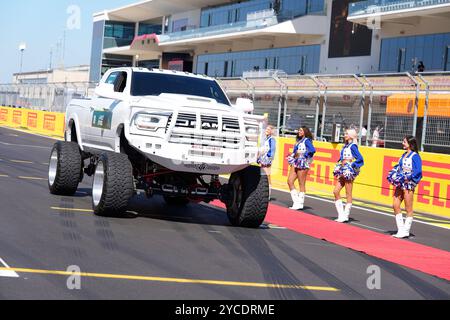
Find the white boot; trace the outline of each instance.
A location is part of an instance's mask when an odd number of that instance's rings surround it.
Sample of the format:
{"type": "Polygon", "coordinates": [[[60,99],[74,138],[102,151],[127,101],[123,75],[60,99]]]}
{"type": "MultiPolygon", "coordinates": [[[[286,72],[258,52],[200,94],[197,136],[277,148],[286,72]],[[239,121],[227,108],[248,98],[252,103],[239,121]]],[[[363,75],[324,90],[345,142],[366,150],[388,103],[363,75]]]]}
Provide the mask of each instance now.
{"type": "Polygon", "coordinates": [[[299,202],[299,195],[297,191],[297,190],[293,189],[295,190],[291,190],[291,197],[293,202],[293,206],[288,209],[294,210],[298,210],[301,209],[301,206],[299,202]]]}
{"type": "Polygon", "coordinates": [[[403,218],[401,214],[397,214],[399,215],[396,215],[396,219],[398,228],[398,230],[397,234],[393,235],[393,237],[398,238],[405,238],[409,237],[410,233],[410,231],[413,219],[412,217],[407,217],[404,223],[403,222],[403,218]]]}
{"type": "Polygon", "coordinates": [[[395,217],[397,228],[397,233],[392,236],[398,238],[400,237],[397,235],[401,235],[404,231],[404,223],[403,216],[400,212],[400,214],[396,214],[395,217]]]}
{"type": "Polygon", "coordinates": [[[405,237],[409,237],[410,236],[410,232],[412,225],[413,221],[413,217],[407,217],[405,220],[404,230],[405,234],[405,237]]]}
{"type": "Polygon", "coordinates": [[[343,222],[348,222],[349,220],[349,218],[352,206],[352,203],[347,203],[345,206],[344,212],[343,215],[343,222]]]}
{"type": "Polygon", "coordinates": [[[344,222],[344,208],[342,200],[337,200],[335,203],[336,208],[338,213],[338,219],[334,220],[337,222],[344,222]]]}
{"type": "Polygon", "coordinates": [[[304,209],[305,195],[305,193],[303,192],[301,192],[297,195],[299,195],[298,197],[299,201],[298,201],[300,208],[299,208],[300,210],[304,209]]]}

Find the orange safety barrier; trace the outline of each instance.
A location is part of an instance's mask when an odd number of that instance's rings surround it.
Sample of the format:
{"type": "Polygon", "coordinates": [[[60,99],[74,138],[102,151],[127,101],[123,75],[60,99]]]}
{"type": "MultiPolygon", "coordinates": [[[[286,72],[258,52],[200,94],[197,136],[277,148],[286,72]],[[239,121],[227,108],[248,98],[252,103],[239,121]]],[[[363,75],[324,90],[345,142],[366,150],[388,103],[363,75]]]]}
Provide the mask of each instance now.
{"type": "MultiPolygon", "coordinates": [[[[408,116],[414,115],[415,100],[416,96],[413,94],[395,94],[388,97],[387,102],[387,106],[386,113],[389,115],[410,115],[408,116]]],[[[441,94],[433,93],[429,95],[428,111],[427,115],[430,116],[450,117],[450,94],[441,94]]],[[[420,93],[418,103],[418,117],[424,117],[426,95],[420,93]]]]}

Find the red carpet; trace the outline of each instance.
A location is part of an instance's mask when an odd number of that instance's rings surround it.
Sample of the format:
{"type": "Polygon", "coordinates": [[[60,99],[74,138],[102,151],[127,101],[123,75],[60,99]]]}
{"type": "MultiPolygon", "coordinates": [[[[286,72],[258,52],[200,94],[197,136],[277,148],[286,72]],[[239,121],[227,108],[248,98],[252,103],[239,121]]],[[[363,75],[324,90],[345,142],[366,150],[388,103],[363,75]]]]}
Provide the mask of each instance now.
{"type": "MultiPolygon", "coordinates": [[[[286,208],[274,205],[270,205],[266,221],[277,226],[285,227],[293,231],[345,247],[357,251],[363,252],[371,256],[378,258],[448,280],[450,280],[450,252],[419,244],[404,240],[393,238],[389,235],[379,233],[347,224],[342,224],[320,217],[301,212],[294,212],[286,208]]],[[[225,207],[220,201],[214,201],[213,205],[221,208],[225,207]]]]}

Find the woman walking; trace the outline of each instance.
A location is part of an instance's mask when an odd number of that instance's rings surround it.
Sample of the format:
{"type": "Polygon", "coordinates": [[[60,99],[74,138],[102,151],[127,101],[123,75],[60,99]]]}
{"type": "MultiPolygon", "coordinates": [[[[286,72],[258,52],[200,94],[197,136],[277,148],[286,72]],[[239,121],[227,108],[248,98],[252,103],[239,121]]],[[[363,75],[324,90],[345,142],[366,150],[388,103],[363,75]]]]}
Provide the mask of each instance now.
{"type": "Polygon", "coordinates": [[[261,165],[261,167],[268,178],[269,184],[269,201],[271,196],[271,185],[272,187],[271,179],[271,168],[273,160],[275,156],[276,148],[276,142],[273,136],[273,132],[274,126],[268,125],[265,132],[266,136],[263,146],[260,151],[257,163],[261,165]]]}
{"type": "Polygon", "coordinates": [[[398,232],[393,236],[397,238],[405,238],[409,237],[413,219],[413,204],[414,192],[416,187],[422,178],[422,161],[418,151],[418,147],[416,138],[412,136],[406,136],[403,141],[403,147],[406,151],[402,156],[397,164],[390,172],[387,178],[390,183],[395,186],[395,190],[393,200],[393,206],[398,232]],[[401,205],[404,200],[407,216],[404,221],[403,219],[401,205]]]}
{"type": "Polygon", "coordinates": [[[291,192],[291,196],[293,201],[293,206],[289,209],[296,210],[300,210],[304,208],[304,204],[306,191],[306,179],[316,150],[313,145],[313,136],[308,127],[301,127],[298,132],[296,144],[294,147],[293,153],[287,158],[290,168],[288,179],[288,185],[291,192]],[[300,192],[297,191],[295,187],[295,180],[298,179],[300,187],[300,192]]]}
{"type": "Polygon", "coordinates": [[[340,158],[334,170],[334,176],[338,179],[334,190],[335,204],[338,214],[338,219],[334,220],[340,223],[348,222],[352,206],[352,194],[354,181],[360,172],[360,168],[364,165],[364,160],[358,149],[357,140],[357,132],[353,129],[348,129],[344,135],[345,145],[341,151],[340,158]],[[346,194],[346,204],[344,208],[340,193],[345,186],[346,194]]]}

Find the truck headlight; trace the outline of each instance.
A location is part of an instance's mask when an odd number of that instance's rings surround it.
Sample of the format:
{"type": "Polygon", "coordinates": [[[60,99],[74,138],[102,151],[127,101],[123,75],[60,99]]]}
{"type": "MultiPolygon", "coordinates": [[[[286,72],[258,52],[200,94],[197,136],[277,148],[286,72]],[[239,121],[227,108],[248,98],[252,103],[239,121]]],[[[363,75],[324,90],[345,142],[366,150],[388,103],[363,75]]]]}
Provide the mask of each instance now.
{"type": "Polygon", "coordinates": [[[259,126],[254,124],[246,123],[245,126],[246,140],[254,145],[255,145],[258,143],[259,133],[259,126]]]}
{"type": "Polygon", "coordinates": [[[246,126],[246,134],[249,135],[254,135],[258,136],[259,134],[259,127],[255,126],[246,126]]]}
{"type": "Polygon", "coordinates": [[[142,130],[154,132],[161,128],[166,128],[169,118],[172,114],[164,113],[138,113],[134,119],[134,124],[138,130],[142,130]]]}

